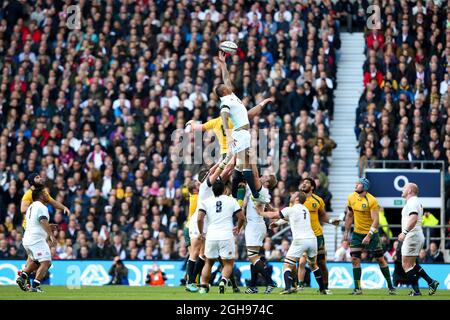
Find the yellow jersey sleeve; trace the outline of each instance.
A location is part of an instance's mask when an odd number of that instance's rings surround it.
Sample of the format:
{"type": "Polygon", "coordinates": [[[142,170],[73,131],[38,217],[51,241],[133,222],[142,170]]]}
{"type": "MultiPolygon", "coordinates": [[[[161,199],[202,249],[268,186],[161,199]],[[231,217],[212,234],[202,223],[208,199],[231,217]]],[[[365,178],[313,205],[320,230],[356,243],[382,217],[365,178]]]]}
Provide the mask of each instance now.
{"type": "Polygon", "coordinates": [[[215,128],[220,119],[220,117],[219,117],[210,120],[203,124],[203,128],[206,132],[206,130],[211,130],[215,128]]]}
{"type": "Polygon", "coordinates": [[[188,225],[191,218],[195,212],[197,207],[198,198],[198,194],[190,194],[189,197],[189,212],[187,220],[187,225],[188,225]]]}
{"type": "Polygon", "coordinates": [[[352,209],[353,211],[352,204],[352,194],[350,194],[347,199],[347,207],[352,209]]]}
{"type": "Polygon", "coordinates": [[[32,190],[30,189],[26,191],[23,196],[21,200],[23,202],[27,202],[25,203],[31,204],[33,200],[32,197],[32,190]]]}
{"type": "Polygon", "coordinates": [[[370,206],[369,207],[371,211],[375,210],[379,210],[379,204],[377,200],[374,196],[370,195],[369,200],[369,201],[370,206]]]}

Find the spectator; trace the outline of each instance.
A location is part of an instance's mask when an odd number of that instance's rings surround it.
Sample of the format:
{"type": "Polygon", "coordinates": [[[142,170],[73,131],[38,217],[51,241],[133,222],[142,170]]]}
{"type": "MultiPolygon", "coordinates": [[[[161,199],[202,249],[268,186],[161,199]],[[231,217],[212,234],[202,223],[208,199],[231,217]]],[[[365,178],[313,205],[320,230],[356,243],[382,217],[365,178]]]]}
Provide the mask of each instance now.
{"type": "Polygon", "coordinates": [[[443,254],[439,249],[436,243],[431,241],[429,249],[427,251],[427,261],[430,263],[444,263],[444,258],[443,254]]]}
{"type": "Polygon", "coordinates": [[[351,262],[350,248],[349,243],[346,239],[341,242],[341,246],[336,250],[334,257],[334,261],[351,262]]]}

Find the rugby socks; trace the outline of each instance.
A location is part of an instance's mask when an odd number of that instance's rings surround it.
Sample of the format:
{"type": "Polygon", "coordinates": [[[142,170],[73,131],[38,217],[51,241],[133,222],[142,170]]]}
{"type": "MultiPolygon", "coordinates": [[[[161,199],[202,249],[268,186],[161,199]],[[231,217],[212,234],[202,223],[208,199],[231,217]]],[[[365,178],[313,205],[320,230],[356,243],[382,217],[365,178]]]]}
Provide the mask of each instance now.
{"type": "Polygon", "coordinates": [[[228,279],[227,279],[223,277],[222,277],[219,284],[223,283],[225,287],[228,285],[228,279]]]}
{"type": "Polygon", "coordinates": [[[291,289],[293,280],[292,273],[290,269],[286,269],[283,274],[284,279],[285,283],[285,289],[286,291],[290,289],[291,289]]]}
{"type": "Polygon", "coordinates": [[[259,198],[259,191],[257,190],[256,189],[255,181],[254,180],[253,173],[251,169],[245,169],[244,168],[243,173],[244,178],[248,185],[251,190],[252,194],[255,199],[259,198]]]}
{"type": "Polygon", "coordinates": [[[25,272],[23,271],[22,270],[20,275],[22,279],[27,280],[28,278],[28,274],[25,272]]]}
{"type": "Polygon", "coordinates": [[[198,277],[196,276],[200,276],[205,263],[205,259],[199,256],[195,264],[195,266],[193,272],[193,281],[198,277]]]}
{"type": "Polygon", "coordinates": [[[242,185],[238,187],[237,191],[237,195],[236,199],[241,208],[242,207],[244,200],[246,191],[245,186],[242,186],[242,185]]]}
{"type": "Polygon", "coordinates": [[[234,169],[232,179],[232,194],[233,198],[237,199],[237,196],[239,185],[244,179],[243,173],[240,171],[236,169],[234,169]]]}
{"type": "Polygon", "coordinates": [[[417,293],[421,291],[419,291],[418,282],[418,275],[414,267],[405,272],[407,276],[408,281],[412,287],[412,289],[417,293]]]}
{"type": "Polygon", "coordinates": [[[229,280],[233,288],[233,289],[238,288],[238,287],[234,274],[232,273],[229,280]]]}
{"type": "Polygon", "coordinates": [[[319,286],[320,291],[323,291],[325,289],[323,281],[322,273],[320,269],[318,267],[317,269],[313,271],[315,278],[319,286]]]}
{"type": "Polygon", "coordinates": [[[361,276],[361,267],[354,267],[353,269],[353,273],[355,289],[356,289],[360,290],[361,288],[360,284],[361,276]]]}
{"type": "Polygon", "coordinates": [[[259,273],[264,277],[267,286],[271,284],[271,278],[268,274],[265,264],[259,259],[258,259],[254,265],[254,267],[257,273],[259,273]]]}
{"type": "Polygon", "coordinates": [[[257,272],[255,267],[252,263],[250,266],[251,277],[249,287],[256,287],[257,283],[257,272]]]}
{"type": "Polygon", "coordinates": [[[429,286],[433,281],[433,279],[429,277],[427,273],[424,270],[419,264],[415,264],[414,268],[413,268],[418,276],[418,277],[422,277],[427,283],[429,286]]]}
{"type": "Polygon", "coordinates": [[[34,281],[33,279],[32,287],[35,288],[40,286],[40,284],[41,284],[39,280],[35,279],[34,281]]]}
{"type": "Polygon", "coordinates": [[[189,259],[188,258],[187,267],[186,265],[187,283],[189,284],[193,283],[195,280],[194,270],[196,262],[189,259]]]}
{"type": "Polygon", "coordinates": [[[380,269],[387,282],[389,290],[390,289],[394,288],[393,287],[391,278],[389,268],[389,266],[384,266],[386,267],[380,267],[380,269]]]}

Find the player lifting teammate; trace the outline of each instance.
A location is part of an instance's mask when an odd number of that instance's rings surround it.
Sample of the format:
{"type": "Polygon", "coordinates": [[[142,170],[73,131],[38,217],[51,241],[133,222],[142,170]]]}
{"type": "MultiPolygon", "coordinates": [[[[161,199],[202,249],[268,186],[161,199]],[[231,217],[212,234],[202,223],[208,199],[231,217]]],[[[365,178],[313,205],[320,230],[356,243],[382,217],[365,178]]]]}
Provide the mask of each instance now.
{"type": "MultiPolygon", "coordinates": [[[[251,192],[247,186],[247,192],[243,206],[246,218],[246,223],[244,232],[248,258],[251,263],[250,269],[251,273],[251,281],[245,293],[250,294],[259,293],[256,284],[258,273],[262,275],[266,283],[266,288],[265,293],[267,294],[272,292],[276,285],[271,278],[271,274],[266,264],[262,261],[260,253],[262,248],[267,229],[264,219],[257,211],[256,206],[261,205],[253,201],[250,196],[251,192]]],[[[275,175],[266,173],[260,177],[258,171],[256,164],[252,163],[252,170],[256,188],[258,189],[264,189],[265,193],[269,194],[268,190],[274,188],[277,182],[275,175]]]]}
{"type": "Polygon", "coordinates": [[[194,192],[198,192],[197,201],[197,209],[189,220],[189,236],[190,240],[189,255],[189,259],[187,263],[187,281],[186,290],[192,292],[197,292],[198,289],[194,283],[196,278],[201,272],[204,265],[204,257],[203,253],[204,249],[204,244],[200,235],[197,224],[198,210],[198,204],[212,196],[213,198],[212,185],[217,179],[225,179],[229,174],[231,170],[228,166],[226,171],[225,168],[227,164],[224,159],[220,163],[218,163],[209,169],[202,169],[198,175],[199,183],[192,188],[194,192]]]}
{"type": "Polygon", "coordinates": [[[351,251],[353,269],[354,283],[355,287],[352,295],[358,295],[362,294],[361,285],[361,254],[363,250],[371,251],[379,264],[381,271],[387,282],[390,295],[395,295],[396,291],[392,284],[389,267],[384,257],[378,232],[379,218],[379,206],[376,198],[368,192],[370,185],[369,179],[361,178],[356,184],[355,191],[348,196],[347,211],[345,222],[345,227],[344,240],[348,240],[351,226],[354,220],[354,230],[352,234],[350,245],[351,251]]]}
{"type": "Polygon", "coordinates": [[[222,76],[224,83],[214,87],[213,92],[220,98],[221,104],[221,112],[222,122],[226,136],[227,142],[231,153],[237,155],[237,167],[233,173],[232,188],[232,196],[237,199],[237,192],[239,185],[242,181],[246,182],[250,188],[254,200],[261,203],[268,203],[268,195],[258,190],[255,185],[249,158],[249,152],[251,140],[249,129],[249,120],[246,108],[242,102],[233,92],[233,87],[230,81],[225,59],[225,52],[219,51],[218,61],[222,72],[222,76]],[[230,118],[233,125],[232,131],[228,126],[228,119],[230,118]]]}
{"type": "Polygon", "coordinates": [[[224,194],[225,190],[225,185],[220,179],[213,183],[212,189],[214,196],[207,199],[199,203],[198,225],[198,229],[202,239],[205,232],[205,250],[206,262],[202,272],[200,293],[207,293],[209,290],[209,282],[211,273],[211,269],[215,261],[220,258],[222,265],[222,277],[219,284],[219,293],[223,294],[231,276],[236,256],[236,245],[233,233],[238,233],[242,227],[245,219],[241,208],[235,199],[224,194]],[[236,230],[233,226],[233,215],[237,216],[238,220],[236,230]],[[207,231],[203,228],[206,223],[208,226],[207,231]]]}

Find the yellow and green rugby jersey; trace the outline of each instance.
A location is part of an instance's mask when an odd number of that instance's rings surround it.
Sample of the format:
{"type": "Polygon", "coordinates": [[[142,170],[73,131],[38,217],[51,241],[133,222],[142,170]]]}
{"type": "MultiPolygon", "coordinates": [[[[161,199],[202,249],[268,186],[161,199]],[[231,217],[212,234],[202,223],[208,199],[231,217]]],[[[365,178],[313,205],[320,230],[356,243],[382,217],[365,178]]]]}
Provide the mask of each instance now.
{"type": "Polygon", "coordinates": [[[314,194],[312,194],[312,195],[308,197],[303,205],[308,208],[310,214],[311,226],[314,232],[315,236],[319,236],[323,235],[323,229],[320,223],[319,214],[319,210],[324,210],[325,205],[323,199],[320,197],[314,194]]]}
{"type": "Polygon", "coordinates": [[[362,234],[368,234],[373,221],[371,217],[371,211],[379,209],[378,201],[374,196],[367,192],[365,197],[360,197],[358,193],[354,192],[348,196],[348,201],[347,206],[353,210],[354,216],[354,232],[362,234]]]}

